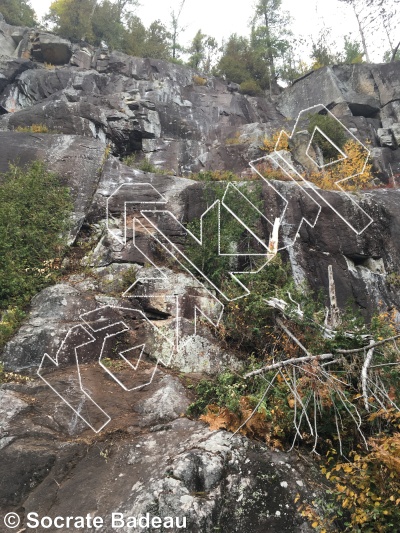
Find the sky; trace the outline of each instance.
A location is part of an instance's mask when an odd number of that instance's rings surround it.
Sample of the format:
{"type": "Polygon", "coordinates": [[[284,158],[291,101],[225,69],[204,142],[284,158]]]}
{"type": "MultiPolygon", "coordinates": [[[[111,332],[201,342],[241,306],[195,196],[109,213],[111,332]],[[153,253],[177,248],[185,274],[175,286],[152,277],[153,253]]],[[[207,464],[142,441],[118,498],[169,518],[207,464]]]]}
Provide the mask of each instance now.
{"type": "MultiPolygon", "coordinates": [[[[249,22],[253,13],[254,0],[242,0],[238,3],[233,0],[186,0],[180,19],[181,24],[185,29],[183,36],[183,43],[187,44],[199,29],[205,34],[215,37],[219,43],[233,33],[244,35],[249,35],[249,22]]],[[[282,0],[282,7],[292,15],[292,29],[295,35],[300,35],[308,42],[316,38],[321,27],[332,28],[332,39],[341,49],[345,34],[358,38],[356,22],[351,8],[336,0],[282,0]]],[[[159,19],[165,23],[170,20],[170,14],[173,9],[177,11],[182,0],[140,0],[141,5],[136,12],[146,26],[156,19],[159,19]]],[[[31,0],[31,4],[40,18],[46,13],[52,0],[31,0]]],[[[383,50],[370,51],[371,60],[378,62],[382,60],[383,50]]]]}

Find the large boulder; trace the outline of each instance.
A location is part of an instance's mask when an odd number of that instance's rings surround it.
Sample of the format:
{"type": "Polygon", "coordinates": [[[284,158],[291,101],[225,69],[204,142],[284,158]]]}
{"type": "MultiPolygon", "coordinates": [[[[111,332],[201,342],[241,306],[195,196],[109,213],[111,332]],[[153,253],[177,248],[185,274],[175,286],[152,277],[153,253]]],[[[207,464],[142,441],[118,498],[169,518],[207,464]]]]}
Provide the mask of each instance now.
{"type": "Polygon", "coordinates": [[[358,116],[372,116],[379,112],[381,105],[375,89],[373,77],[368,65],[346,65],[340,66],[325,67],[312,72],[294,82],[294,84],[282,93],[278,100],[278,108],[287,118],[296,119],[299,113],[305,109],[319,104],[323,104],[330,109],[340,106],[340,115],[352,114],[358,116]]]}
{"type": "MultiPolygon", "coordinates": [[[[312,533],[311,524],[299,513],[297,500],[306,505],[322,495],[320,474],[294,455],[272,450],[238,435],[234,436],[224,431],[210,431],[203,423],[189,420],[182,416],[188,404],[187,394],[177,378],[159,372],[148,389],[127,393],[90,366],[84,369],[84,376],[96,398],[102,398],[103,405],[112,419],[109,431],[94,439],[76,415],[58,399],[50,388],[36,381],[21,385],[3,385],[0,391],[0,428],[7,422],[7,434],[0,434],[0,471],[3,482],[0,489],[0,512],[17,512],[21,519],[21,527],[27,526],[28,513],[37,513],[41,516],[97,516],[103,518],[102,530],[111,531],[113,512],[115,528],[122,533],[133,530],[127,523],[129,517],[160,517],[163,521],[171,516],[192,533],[212,533],[216,527],[223,533],[301,532],[312,533]]],[[[53,387],[67,390],[69,369],[55,371],[51,376],[53,387]]],[[[87,524],[82,530],[89,533],[91,527],[87,524]]]]}

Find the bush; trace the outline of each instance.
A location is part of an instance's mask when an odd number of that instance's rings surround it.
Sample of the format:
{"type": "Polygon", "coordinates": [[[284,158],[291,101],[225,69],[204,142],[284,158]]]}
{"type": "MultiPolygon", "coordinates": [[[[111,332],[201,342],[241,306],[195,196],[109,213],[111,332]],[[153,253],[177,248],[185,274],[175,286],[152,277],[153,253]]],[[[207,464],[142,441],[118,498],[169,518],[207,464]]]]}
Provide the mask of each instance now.
{"type": "MultiPolygon", "coordinates": [[[[229,272],[237,270],[238,266],[229,254],[235,249],[241,253],[245,250],[248,255],[256,252],[257,245],[243,226],[225,209],[220,209],[220,220],[218,216],[218,206],[214,205],[201,219],[195,219],[187,224],[187,229],[199,239],[202,228],[202,237],[204,245],[200,246],[191,237],[185,250],[186,257],[220,289],[225,284],[225,293],[232,297],[237,291],[242,292],[238,285],[233,282],[229,272]]],[[[260,213],[251,206],[261,209],[261,190],[256,183],[254,187],[247,186],[240,189],[242,194],[247,198],[249,202],[238,196],[234,188],[225,194],[225,187],[215,183],[209,183],[205,188],[205,193],[208,204],[212,204],[218,199],[225,197],[225,201],[232,211],[240,214],[240,220],[256,233],[260,231],[260,213]]],[[[195,275],[199,273],[190,264],[189,268],[195,275]]],[[[242,262],[239,269],[245,268],[249,265],[242,262]]]]}
{"type": "Polygon", "coordinates": [[[215,171],[209,170],[207,171],[202,171],[196,174],[191,175],[190,178],[197,181],[211,182],[228,181],[230,182],[235,181],[241,181],[241,177],[231,171],[225,170],[217,170],[215,171]]]}
{"type": "MultiPolygon", "coordinates": [[[[360,450],[351,454],[351,460],[347,462],[339,462],[332,467],[324,466],[322,471],[330,481],[335,484],[335,490],[331,493],[344,513],[347,527],[346,531],[350,533],[382,533],[396,530],[400,519],[400,432],[400,414],[393,409],[388,412],[381,411],[370,416],[370,423],[379,418],[379,425],[391,429],[369,440],[370,450],[366,453],[360,450]]],[[[328,464],[333,460],[332,456],[326,460],[328,464]]]]}
{"type": "Polygon", "coordinates": [[[203,76],[195,75],[193,77],[193,81],[195,85],[200,86],[205,86],[207,83],[207,78],[201,77],[203,76]]]}
{"type": "Polygon", "coordinates": [[[71,210],[69,191],[54,174],[47,172],[42,162],[36,162],[25,168],[11,166],[9,172],[0,177],[0,311],[12,306],[24,306],[34,294],[53,281],[57,272],[56,265],[59,260],[66,242],[62,234],[67,230],[67,217],[71,210]]]}
{"type": "Polygon", "coordinates": [[[259,96],[263,95],[263,91],[259,84],[254,80],[250,79],[245,81],[240,84],[240,92],[247,95],[252,96],[259,96]]]}
{"type": "MultiPolygon", "coordinates": [[[[308,131],[311,135],[317,126],[339,149],[343,148],[347,140],[347,137],[345,132],[339,121],[330,115],[326,115],[314,114],[309,117],[309,122],[308,131]]],[[[328,139],[325,138],[320,132],[316,131],[312,142],[321,148],[324,159],[328,161],[332,160],[336,160],[342,157],[328,139]]]]}
{"type": "Polygon", "coordinates": [[[340,186],[343,190],[352,191],[364,188],[371,188],[374,184],[374,177],[372,173],[372,164],[368,162],[364,168],[365,160],[365,150],[360,144],[353,140],[349,140],[343,145],[343,150],[348,157],[339,162],[320,171],[312,172],[307,175],[307,179],[322,189],[333,190],[338,190],[337,182],[341,182],[340,186]],[[344,179],[351,176],[356,177],[346,180],[344,179]]]}
{"type": "Polygon", "coordinates": [[[50,133],[50,131],[46,125],[42,124],[33,124],[29,126],[19,126],[14,130],[17,132],[21,132],[40,133],[50,133]]]}

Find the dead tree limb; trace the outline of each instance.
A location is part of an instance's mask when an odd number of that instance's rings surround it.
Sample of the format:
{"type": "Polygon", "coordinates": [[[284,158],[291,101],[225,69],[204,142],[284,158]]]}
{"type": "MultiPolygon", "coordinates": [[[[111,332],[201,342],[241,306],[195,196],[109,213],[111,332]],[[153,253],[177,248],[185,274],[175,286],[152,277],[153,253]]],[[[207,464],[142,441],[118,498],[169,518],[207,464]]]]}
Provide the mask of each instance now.
{"type": "Polygon", "coordinates": [[[372,340],[370,343],[370,348],[367,353],[362,369],[361,374],[361,380],[363,396],[365,408],[368,412],[369,410],[368,393],[367,388],[367,384],[368,372],[372,359],[374,351],[374,347],[372,346],[373,342],[372,340]]]}
{"type": "Polygon", "coordinates": [[[311,356],[311,355],[301,342],[296,338],[294,334],[290,332],[290,331],[279,318],[278,319],[277,317],[276,322],[281,329],[301,348],[303,352],[307,354],[307,356],[311,356]]]}
{"type": "MultiPolygon", "coordinates": [[[[396,335],[392,337],[390,337],[381,341],[375,342],[370,343],[369,348],[374,348],[378,346],[382,345],[388,342],[393,341],[399,338],[400,338],[400,335],[396,335]]],[[[350,354],[357,353],[361,352],[365,350],[365,345],[364,347],[353,349],[347,350],[341,349],[337,349],[336,348],[335,353],[344,354],[350,354]]]]}
{"type": "MultiPolygon", "coordinates": [[[[348,355],[365,351],[366,347],[349,350],[344,350],[338,349],[333,351],[336,353],[321,354],[317,355],[311,355],[292,334],[288,335],[309,355],[306,356],[289,359],[272,364],[246,374],[244,377],[246,379],[253,376],[261,374],[267,371],[279,369],[295,364],[297,365],[312,361],[335,359],[335,354],[348,355]]],[[[371,359],[373,352],[376,347],[400,338],[400,334],[377,342],[371,341],[368,347],[370,352],[372,349],[371,359]]],[[[289,330],[285,326],[283,328],[286,334],[289,330]]],[[[367,370],[370,365],[371,360],[368,363],[367,370]]],[[[364,363],[365,366],[367,360],[364,363]]]]}
{"type": "Polygon", "coordinates": [[[323,360],[335,358],[333,354],[327,353],[329,354],[311,355],[289,359],[272,364],[246,374],[244,377],[246,379],[253,376],[258,375],[267,371],[274,370],[286,367],[286,366],[302,364],[308,362],[318,360],[323,360]]]}

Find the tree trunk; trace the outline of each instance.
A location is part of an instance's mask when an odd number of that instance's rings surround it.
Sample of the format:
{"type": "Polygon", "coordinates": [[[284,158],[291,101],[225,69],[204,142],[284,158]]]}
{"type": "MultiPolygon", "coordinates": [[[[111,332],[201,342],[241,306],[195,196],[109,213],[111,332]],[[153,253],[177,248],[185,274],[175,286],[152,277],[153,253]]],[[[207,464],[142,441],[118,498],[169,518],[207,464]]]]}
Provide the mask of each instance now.
{"type": "Polygon", "coordinates": [[[391,62],[394,62],[396,57],[396,55],[400,47],[400,41],[395,48],[394,48],[391,59],[391,62]]]}
{"type": "Polygon", "coordinates": [[[267,55],[269,66],[269,77],[270,95],[279,94],[278,86],[276,77],[275,62],[271,43],[270,28],[268,14],[266,5],[264,7],[264,18],[266,31],[267,49],[267,55]]]}
{"type": "Polygon", "coordinates": [[[370,63],[370,59],[366,43],[364,31],[359,15],[354,4],[353,3],[353,8],[357,21],[361,38],[363,48],[365,56],[367,63],[370,63]]]}

